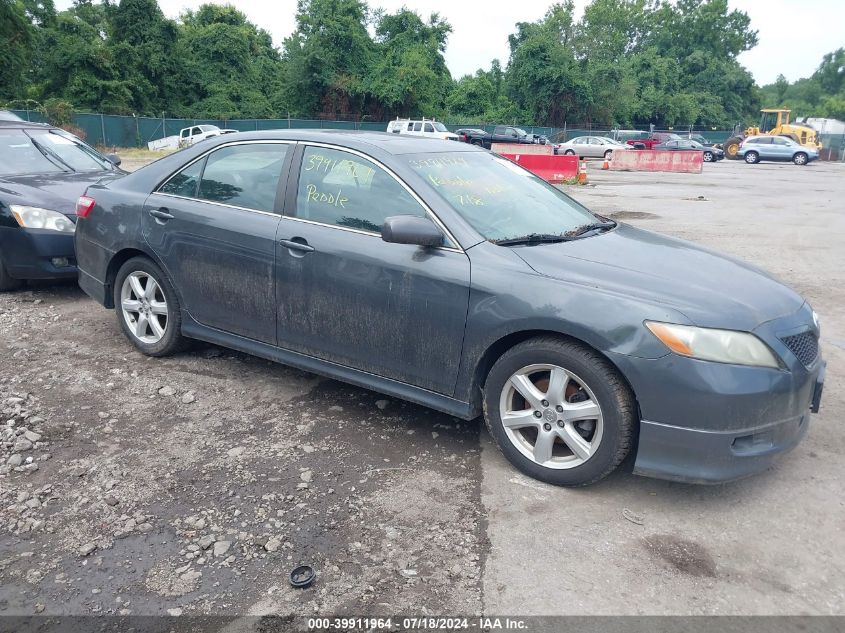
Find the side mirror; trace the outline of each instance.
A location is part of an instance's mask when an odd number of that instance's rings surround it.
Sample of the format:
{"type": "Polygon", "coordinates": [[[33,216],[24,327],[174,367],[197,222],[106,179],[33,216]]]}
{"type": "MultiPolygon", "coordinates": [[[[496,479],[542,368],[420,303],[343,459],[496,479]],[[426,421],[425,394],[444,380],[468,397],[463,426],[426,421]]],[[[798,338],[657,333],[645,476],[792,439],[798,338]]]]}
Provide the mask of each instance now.
{"type": "Polygon", "coordinates": [[[119,166],[122,162],[120,158],[117,154],[112,153],[105,155],[105,158],[115,166],[119,166]]]}
{"type": "Polygon", "coordinates": [[[383,241],[390,243],[409,244],[427,247],[434,247],[443,245],[444,237],[439,228],[428,218],[408,215],[400,215],[386,218],[381,231],[383,241]]]}

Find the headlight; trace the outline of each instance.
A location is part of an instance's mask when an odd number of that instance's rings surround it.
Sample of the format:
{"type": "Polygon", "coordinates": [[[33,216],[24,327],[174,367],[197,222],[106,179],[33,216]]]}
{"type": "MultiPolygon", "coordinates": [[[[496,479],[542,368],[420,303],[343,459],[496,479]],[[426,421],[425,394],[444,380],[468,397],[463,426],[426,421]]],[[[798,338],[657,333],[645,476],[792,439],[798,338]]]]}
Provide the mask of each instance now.
{"type": "Polygon", "coordinates": [[[60,232],[73,233],[75,230],[75,224],[61,213],[54,211],[36,207],[14,205],[10,205],[11,211],[19,225],[24,228],[43,229],[51,230],[60,232]]]}
{"type": "Polygon", "coordinates": [[[680,355],[703,360],[745,365],[777,368],[781,366],[776,356],[760,339],[751,333],[646,321],[645,325],[658,339],[672,351],[680,355]]]}

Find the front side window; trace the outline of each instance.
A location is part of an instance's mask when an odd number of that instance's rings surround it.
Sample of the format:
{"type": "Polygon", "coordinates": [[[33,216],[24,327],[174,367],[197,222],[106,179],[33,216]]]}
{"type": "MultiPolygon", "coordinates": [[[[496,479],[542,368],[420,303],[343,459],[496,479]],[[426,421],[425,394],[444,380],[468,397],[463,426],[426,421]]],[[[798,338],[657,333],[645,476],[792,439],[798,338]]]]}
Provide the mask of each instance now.
{"type": "Polygon", "coordinates": [[[434,127],[429,123],[427,123],[426,122],[424,131],[429,133],[433,133],[434,131],[434,127]]]}
{"type": "Polygon", "coordinates": [[[379,166],[362,157],[343,151],[319,147],[307,147],[304,152],[298,186],[295,217],[326,224],[379,233],[386,217],[398,215],[425,216],[425,210],[397,180],[379,166]]]}
{"type": "Polygon", "coordinates": [[[443,199],[487,240],[494,241],[537,235],[563,235],[579,227],[597,222],[597,218],[570,197],[512,162],[488,152],[452,152],[409,155],[403,157],[412,169],[428,182],[443,199]]]}
{"type": "Polygon", "coordinates": [[[260,211],[274,211],[277,190],[288,145],[276,143],[254,143],[226,147],[216,150],[208,156],[199,186],[198,198],[214,202],[218,202],[260,211]]]}
{"type": "Polygon", "coordinates": [[[198,127],[194,127],[192,130],[192,135],[198,135],[202,133],[201,129],[198,127]]]}

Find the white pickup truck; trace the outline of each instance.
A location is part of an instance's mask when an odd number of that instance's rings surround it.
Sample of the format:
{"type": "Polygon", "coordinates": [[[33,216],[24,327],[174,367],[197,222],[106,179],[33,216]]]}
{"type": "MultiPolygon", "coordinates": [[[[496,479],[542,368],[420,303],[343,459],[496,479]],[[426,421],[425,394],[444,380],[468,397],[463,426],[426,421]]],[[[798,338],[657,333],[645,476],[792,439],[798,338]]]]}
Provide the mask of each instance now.
{"type": "Polygon", "coordinates": [[[171,149],[179,149],[187,147],[206,139],[223,134],[237,132],[237,130],[231,129],[222,129],[214,125],[202,124],[184,128],[180,131],[179,135],[175,135],[152,141],[148,143],[148,148],[153,151],[171,149]]]}

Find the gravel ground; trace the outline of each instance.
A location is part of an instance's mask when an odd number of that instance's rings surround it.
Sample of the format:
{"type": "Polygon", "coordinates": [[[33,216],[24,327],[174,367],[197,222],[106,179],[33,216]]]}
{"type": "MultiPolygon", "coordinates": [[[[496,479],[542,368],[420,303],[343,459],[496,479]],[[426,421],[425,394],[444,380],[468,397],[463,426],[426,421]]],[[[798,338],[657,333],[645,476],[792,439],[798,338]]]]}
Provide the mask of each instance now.
{"type": "Polygon", "coordinates": [[[203,343],[172,359],[151,359],[136,353],[120,332],[112,312],[97,306],[72,284],[39,284],[0,296],[0,614],[288,614],[659,613],[842,613],[845,602],[842,472],[845,435],[837,422],[844,401],[840,376],[845,368],[845,303],[841,249],[845,172],[839,165],[749,167],[734,163],[707,166],[704,176],[591,173],[595,187],[569,189],[581,201],[625,221],[706,243],[771,269],[813,301],[822,315],[825,352],[830,363],[823,409],[806,442],[768,474],[717,489],[682,486],[619,474],[597,487],[578,492],[551,488],[517,475],[491,447],[482,426],[203,343]],[[293,590],[286,581],[291,568],[310,563],[319,575],[311,589],[293,590]],[[812,195],[802,188],[803,178],[812,178],[812,195]]]}

